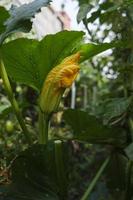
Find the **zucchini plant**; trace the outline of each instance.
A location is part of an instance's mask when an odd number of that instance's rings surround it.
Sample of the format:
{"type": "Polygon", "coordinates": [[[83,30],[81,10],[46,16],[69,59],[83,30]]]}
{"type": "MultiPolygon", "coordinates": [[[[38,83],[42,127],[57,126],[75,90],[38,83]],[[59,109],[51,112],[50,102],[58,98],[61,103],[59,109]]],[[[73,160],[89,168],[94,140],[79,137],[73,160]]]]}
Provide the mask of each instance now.
{"type": "MultiPolygon", "coordinates": [[[[23,134],[28,144],[28,148],[20,153],[14,160],[11,165],[11,183],[0,187],[1,192],[0,197],[4,200],[19,200],[23,199],[30,200],[63,200],[68,199],[69,178],[69,168],[68,163],[69,158],[68,151],[69,147],[68,140],[94,144],[110,145],[111,147],[107,157],[99,169],[94,178],[81,198],[81,200],[87,200],[105,168],[110,167],[117,156],[120,168],[124,167],[124,198],[130,200],[132,196],[132,182],[131,178],[133,162],[129,149],[132,141],[129,132],[118,126],[114,126],[104,125],[101,120],[85,111],[73,109],[68,109],[64,111],[63,118],[67,124],[72,128],[72,135],[68,138],[63,137],[49,138],[50,123],[53,113],[57,112],[62,97],[66,89],[70,88],[82,68],[80,67],[83,62],[100,53],[109,49],[123,47],[130,44],[121,41],[117,41],[110,43],[103,43],[99,44],[89,43],[85,43],[83,39],[85,33],[81,31],[62,31],[52,35],[47,35],[40,41],[25,38],[21,38],[10,41],[6,40],[10,35],[19,32],[30,32],[32,25],[31,18],[35,16],[36,12],[40,11],[41,7],[49,5],[50,0],[38,0],[18,7],[13,7],[9,12],[2,7],[0,7],[0,69],[0,74],[3,81],[3,84],[12,108],[20,126],[21,133],[23,134]],[[21,108],[14,95],[11,82],[12,80],[19,83],[33,88],[38,94],[37,102],[39,115],[38,122],[37,141],[34,141],[31,133],[23,117],[21,108]]],[[[129,122],[132,126],[132,121],[130,118],[129,122]]]]}

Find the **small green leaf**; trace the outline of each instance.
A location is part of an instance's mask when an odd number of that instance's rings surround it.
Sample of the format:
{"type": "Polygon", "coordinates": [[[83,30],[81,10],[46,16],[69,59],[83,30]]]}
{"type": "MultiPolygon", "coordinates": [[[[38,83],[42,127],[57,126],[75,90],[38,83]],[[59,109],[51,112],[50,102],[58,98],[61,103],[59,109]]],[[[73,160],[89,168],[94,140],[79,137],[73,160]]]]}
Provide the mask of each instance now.
{"type": "Polygon", "coordinates": [[[91,10],[92,6],[91,4],[87,4],[85,3],[81,5],[77,15],[77,22],[79,23],[84,19],[85,19],[89,11],[91,10]]]}
{"type": "Polygon", "coordinates": [[[103,2],[103,3],[99,5],[101,10],[105,10],[105,11],[114,5],[114,3],[110,2],[103,2]]]}
{"type": "Polygon", "coordinates": [[[101,10],[96,10],[98,11],[93,12],[89,18],[87,20],[88,23],[92,23],[100,16],[101,12],[101,10]]]}
{"type": "Polygon", "coordinates": [[[30,21],[32,17],[34,17],[37,12],[40,11],[41,7],[46,6],[48,6],[51,0],[34,0],[34,1],[28,4],[25,4],[19,7],[14,6],[14,7],[11,8],[10,13],[10,17],[5,23],[6,27],[6,31],[1,35],[0,39],[0,43],[2,43],[2,42],[6,37],[12,33],[20,31],[25,32],[29,32],[31,30],[32,26],[32,22],[30,21]]]}
{"type": "Polygon", "coordinates": [[[3,120],[3,117],[7,116],[11,111],[12,113],[12,109],[11,105],[6,105],[8,104],[4,105],[0,105],[0,120],[2,118],[3,120]]]}
{"type": "Polygon", "coordinates": [[[80,7],[82,4],[87,4],[88,2],[88,0],[78,0],[79,4],[80,7]]]}
{"type": "Polygon", "coordinates": [[[0,34],[5,31],[5,27],[4,23],[10,15],[9,14],[7,10],[3,7],[0,7],[0,34]]]}
{"type": "Polygon", "coordinates": [[[39,42],[34,40],[24,39],[19,39],[15,40],[3,45],[1,50],[2,52],[2,57],[7,71],[10,77],[11,77],[16,81],[26,84],[36,89],[40,90],[45,79],[45,78],[50,70],[54,67],[64,58],[70,55],[73,51],[78,42],[81,40],[84,34],[83,32],[73,31],[63,31],[53,35],[49,35],[39,42]]]}
{"type": "Polygon", "coordinates": [[[70,109],[64,112],[64,118],[66,122],[70,125],[73,131],[73,135],[72,139],[85,142],[93,143],[109,144],[117,146],[121,146],[125,145],[127,141],[126,134],[123,130],[117,127],[111,128],[113,127],[104,126],[100,120],[99,120],[94,116],[89,115],[88,113],[83,111],[77,110],[72,110],[70,109]]]}
{"type": "Polygon", "coordinates": [[[10,107],[8,106],[10,105],[0,105],[0,116],[4,111],[5,110],[10,107]]]}

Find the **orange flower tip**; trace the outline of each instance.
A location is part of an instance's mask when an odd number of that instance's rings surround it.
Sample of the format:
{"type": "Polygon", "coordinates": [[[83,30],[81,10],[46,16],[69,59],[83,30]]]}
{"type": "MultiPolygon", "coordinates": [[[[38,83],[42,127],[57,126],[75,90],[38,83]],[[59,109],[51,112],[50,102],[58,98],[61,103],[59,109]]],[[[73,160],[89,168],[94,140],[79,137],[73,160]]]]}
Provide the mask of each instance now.
{"type": "Polygon", "coordinates": [[[62,63],[66,63],[68,64],[71,63],[69,64],[74,63],[78,63],[80,59],[81,55],[80,54],[82,53],[78,52],[77,53],[67,57],[62,61],[62,63]]]}

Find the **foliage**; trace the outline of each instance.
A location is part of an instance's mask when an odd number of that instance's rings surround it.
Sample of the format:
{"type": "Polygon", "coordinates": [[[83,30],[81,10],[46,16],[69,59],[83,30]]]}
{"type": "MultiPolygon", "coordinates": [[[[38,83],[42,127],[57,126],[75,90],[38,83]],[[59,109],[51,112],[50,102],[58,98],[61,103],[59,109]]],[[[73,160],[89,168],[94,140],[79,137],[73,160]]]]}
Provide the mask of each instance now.
{"type": "Polygon", "coordinates": [[[5,31],[4,21],[9,17],[9,15],[8,11],[6,11],[4,7],[0,7],[1,18],[0,25],[0,34],[5,31]]]}
{"type": "Polygon", "coordinates": [[[106,144],[112,144],[118,146],[124,145],[124,144],[126,141],[126,133],[124,133],[124,131],[118,127],[111,127],[102,125],[102,121],[99,120],[94,116],[89,115],[88,113],[83,111],[77,110],[66,110],[64,114],[64,118],[71,127],[74,132],[73,135],[73,139],[75,140],[87,142],[91,143],[95,143],[101,144],[99,143],[106,144]]]}
{"type": "MultiPolygon", "coordinates": [[[[128,133],[128,140],[130,144],[132,141],[132,75],[132,43],[131,46],[126,46],[126,48],[115,49],[109,54],[107,59],[105,56],[101,57],[93,58],[86,64],[86,69],[89,66],[90,69],[85,73],[88,73],[88,80],[87,77],[85,83],[88,83],[87,89],[88,95],[86,98],[88,99],[87,111],[98,118],[102,120],[105,125],[112,126],[121,126],[122,130],[126,129],[128,133]],[[89,72],[91,72],[91,77],[89,73],[89,72]]],[[[85,2],[79,1],[80,7],[78,17],[77,15],[77,20],[81,19],[81,13],[82,15],[82,21],[88,34],[89,39],[94,42],[114,41],[118,38],[124,41],[132,41],[132,21],[133,1],[113,1],[107,0],[99,4],[97,1],[83,1],[85,2]],[[88,14],[84,9],[83,11],[84,4],[90,8],[88,14]]],[[[132,164],[125,164],[129,161],[121,161],[126,165],[123,169],[123,164],[120,164],[119,170],[121,179],[117,177],[117,180],[120,180],[120,184],[123,184],[123,190],[121,187],[120,192],[115,192],[115,187],[111,189],[112,199],[131,199],[132,195],[130,189],[132,186],[132,181],[130,180],[132,176],[132,164]],[[128,184],[124,185],[122,179],[130,181],[128,186],[128,184]],[[126,195],[123,194],[124,188],[126,191],[126,195]],[[130,177],[129,179],[128,174],[130,177]]],[[[125,149],[127,149],[126,154],[131,156],[132,148],[130,145],[125,149]]],[[[117,188],[119,184],[116,180],[112,183],[112,187],[117,182],[117,188]]],[[[81,78],[82,82],[86,75],[86,74],[84,73],[81,78]]],[[[108,175],[108,179],[113,179],[112,174],[108,175]]],[[[114,165],[112,160],[109,165],[114,165]]],[[[122,152],[120,152],[119,156],[122,157],[122,152]]],[[[108,184],[107,188],[110,188],[108,184]]],[[[117,154],[115,156],[117,159],[117,154]]]]}
{"type": "Polygon", "coordinates": [[[40,90],[46,76],[51,69],[58,64],[60,60],[64,58],[70,54],[75,46],[74,45],[82,38],[83,34],[83,32],[79,32],[73,31],[71,32],[65,31],[61,32],[54,35],[49,35],[47,36],[39,42],[39,41],[32,40],[26,39],[18,39],[14,41],[12,41],[2,46],[3,59],[5,63],[5,65],[9,74],[15,81],[20,81],[18,82],[24,83],[37,89],[40,90]],[[14,57],[14,52],[15,54],[15,60],[14,57]],[[44,58],[43,60],[44,56],[45,54],[45,60],[44,58]]]}
{"type": "MultiPolygon", "coordinates": [[[[74,144],[83,143],[90,149],[90,143],[99,145],[99,152],[103,156],[98,164],[93,174],[94,178],[90,176],[89,186],[80,200],[86,200],[95,196],[93,189],[98,182],[100,177],[104,172],[104,186],[108,191],[110,199],[126,199],[131,200],[133,195],[132,190],[133,163],[132,156],[132,140],[133,126],[132,117],[133,113],[132,109],[132,71],[130,68],[132,65],[132,42],[132,30],[127,29],[129,34],[125,34],[123,27],[128,24],[131,28],[132,15],[129,7],[132,6],[132,1],[116,2],[108,0],[98,5],[97,2],[84,0],[79,2],[80,8],[77,18],[79,23],[82,20],[92,41],[86,44],[83,40],[84,33],[76,31],[62,31],[56,34],[46,36],[40,41],[22,38],[11,41],[4,41],[9,35],[19,31],[25,32],[29,32],[32,26],[31,19],[40,10],[42,6],[47,6],[50,1],[44,1],[40,0],[17,8],[15,7],[8,13],[4,8],[0,7],[2,14],[0,17],[0,38],[1,42],[0,51],[0,71],[2,80],[10,102],[6,101],[0,105],[1,125],[6,124],[0,130],[6,133],[2,140],[7,147],[8,134],[16,134],[16,142],[18,140],[14,151],[10,158],[8,150],[6,156],[8,159],[7,164],[9,164],[8,171],[11,171],[11,177],[0,189],[3,200],[22,199],[51,199],[63,200],[67,199],[70,186],[74,182],[72,173],[74,164],[70,164],[72,153],[69,144],[67,140],[74,144]],[[64,113],[62,123],[62,129],[65,134],[59,134],[60,129],[55,125],[54,129],[56,134],[52,135],[52,129],[48,132],[49,121],[53,122],[51,117],[53,113],[46,114],[41,111],[37,101],[43,88],[43,84],[50,70],[57,66],[66,57],[72,55],[77,52],[80,54],[81,74],[77,85],[81,96],[82,89],[81,80],[89,89],[89,96],[86,95],[87,102],[87,106],[77,106],[81,109],[67,109],[64,113]],[[14,92],[13,84],[16,88],[16,82],[26,85],[27,94],[32,91],[35,96],[35,103],[26,99],[24,93],[20,95],[14,92]],[[99,31],[103,24],[112,25],[112,29],[106,30],[101,38],[98,38],[96,31],[90,31],[89,27],[89,23],[93,23],[98,20],[97,28],[99,31]],[[33,124],[28,124],[25,119],[26,114],[20,111],[26,112],[28,106],[33,106],[28,109],[33,110],[37,115],[33,124]],[[103,58],[97,54],[113,48],[112,54],[103,58]],[[108,43],[104,41],[109,35],[111,30],[115,32],[113,41],[108,43]],[[18,121],[13,124],[9,117],[13,119],[13,110],[18,121]],[[19,154],[10,164],[11,158],[15,157],[14,153],[19,154]],[[115,27],[119,19],[120,29],[115,27]],[[125,11],[127,15],[126,19],[122,16],[125,11]],[[107,74],[103,74],[106,67],[107,74]],[[106,76],[111,74],[111,79],[106,76]],[[37,93],[33,90],[30,87],[37,90],[37,93]],[[70,150],[71,156],[67,156],[70,150]],[[102,165],[103,158],[105,160],[102,165]],[[63,122],[67,123],[64,126],[63,122]]],[[[87,152],[85,156],[90,165],[94,162],[87,152]]],[[[68,70],[66,75],[70,76],[72,72],[68,70]]],[[[58,87],[62,86],[62,82],[59,82],[58,87]]],[[[34,117],[31,113],[30,119],[34,117]]],[[[70,67],[73,64],[71,60],[70,67]]],[[[11,143],[14,144],[14,138],[11,143]]],[[[87,187],[85,183],[84,188],[87,187]]],[[[54,90],[52,87],[49,89],[54,90]]]]}
{"type": "MultiPolygon", "coordinates": [[[[55,146],[53,141],[51,141],[47,146],[45,145],[34,145],[27,150],[21,153],[15,160],[12,166],[12,183],[8,188],[7,192],[5,193],[6,199],[20,199],[24,198],[29,199],[58,199],[61,194],[60,187],[59,189],[60,184],[60,180],[58,180],[58,177],[56,171],[57,165],[56,167],[55,146]],[[34,162],[34,167],[33,165],[34,162]]],[[[62,154],[66,154],[66,150],[64,148],[64,153],[62,154]]],[[[67,156],[63,156],[65,160],[65,158],[67,156]]]]}

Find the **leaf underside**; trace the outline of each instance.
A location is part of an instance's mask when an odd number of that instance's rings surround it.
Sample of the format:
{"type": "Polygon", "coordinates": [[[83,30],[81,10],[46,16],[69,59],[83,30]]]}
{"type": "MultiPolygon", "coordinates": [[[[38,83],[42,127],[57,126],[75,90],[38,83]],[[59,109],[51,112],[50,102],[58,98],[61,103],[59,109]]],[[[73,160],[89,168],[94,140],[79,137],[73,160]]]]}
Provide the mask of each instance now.
{"type": "Polygon", "coordinates": [[[51,1],[52,0],[34,0],[34,1],[28,4],[23,4],[23,5],[19,7],[13,6],[12,7],[10,11],[10,16],[4,24],[6,26],[6,30],[5,31],[0,37],[0,43],[2,43],[6,37],[7,37],[11,34],[15,32],[21,31],[24,32],[29,32],[31,30],[32,26],[31,18],[35,16],[36,13],[40,11],[40,9],[44,6],[48,6],[51,1]]]}

